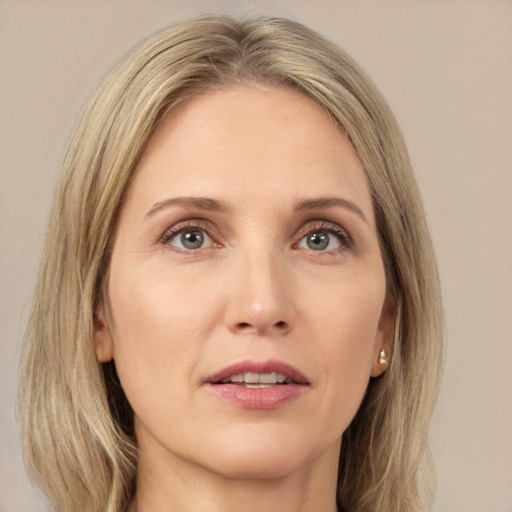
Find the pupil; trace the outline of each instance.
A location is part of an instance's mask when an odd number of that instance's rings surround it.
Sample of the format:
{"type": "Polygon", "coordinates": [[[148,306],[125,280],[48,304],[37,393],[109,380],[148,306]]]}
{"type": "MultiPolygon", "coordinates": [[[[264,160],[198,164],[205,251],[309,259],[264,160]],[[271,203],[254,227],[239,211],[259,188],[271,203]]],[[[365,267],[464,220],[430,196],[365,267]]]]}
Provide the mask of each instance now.
{"type": "Polygon", "coordinates": [[[315,250],[323,250],[328,246],[329,242],[329,235],[324,232],[315,232],[317,233],[312,233],[308,236],[307,240],[307,244],[310,249],[315,250]]]}
{"type": "Polygon", "coordinates": [[[184,247],[188,249],[195,249],[201,247],[204,241],[203,232],[195,230],[197,231],[188,231],[181,234],[181,241],[184,247]]]}

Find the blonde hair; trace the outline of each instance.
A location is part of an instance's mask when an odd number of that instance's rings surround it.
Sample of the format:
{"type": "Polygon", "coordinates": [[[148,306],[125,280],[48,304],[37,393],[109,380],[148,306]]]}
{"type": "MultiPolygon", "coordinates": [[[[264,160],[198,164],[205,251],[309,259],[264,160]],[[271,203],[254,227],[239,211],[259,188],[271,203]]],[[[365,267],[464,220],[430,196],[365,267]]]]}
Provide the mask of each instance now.
{"type": "Polygon", "coordinates": [[[442,359],[442,313],[436,264],[421,202],[401,132],[383,97],[362,70],[343,51],[298,23],[278,18],[258,18],[241,21],[222,16],[209,16],[172,26],[147,39],[125,58],[93,95],[76,127],[60,170],[21,361],[19,403],[26,466],[58,512],[117,512],[124,509],[133,494],[138,452],[131,425],[132,413],[112,368],[98,364],[94,348],[94,312],[102,296],[117,213],[135,165],[156,125],[175,105],[201,93],[245,82],[297,88],[322,106],[347,135],[365,169],[373,201],[390,296],[394,299],[396,330],[390,366],[383,376],[371,380],[361,408],[343,436],[338,483],[339,506],[354,512],[417,512],[430,506],[429,480],[421,477],[429,459],[428,427],[437,393],[442,359]]]}

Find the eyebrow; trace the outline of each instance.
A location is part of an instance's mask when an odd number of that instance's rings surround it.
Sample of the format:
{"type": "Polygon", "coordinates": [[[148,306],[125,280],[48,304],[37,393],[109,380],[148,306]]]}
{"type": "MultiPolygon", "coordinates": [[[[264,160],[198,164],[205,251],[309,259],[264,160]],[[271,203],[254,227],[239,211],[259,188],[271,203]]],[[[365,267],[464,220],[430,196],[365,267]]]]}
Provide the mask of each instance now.
{"type": "MultiPolygon", "coordinates": [[[[162,209],[171,206],[180,206],[185,208],[219,212],[230,212],[230,207],[226,202],[210,198],[202,197],[177,197],[170,198],[154,204],[145,216],[147,218],[153,215],[162,209]]],[[[293,209],[294,213],[318,209],[342,206],[358,215],[366,224],[369,224],[362,210],[353,202],[340,197],[319,197],[321,198],[303,199],[295,202],[293,209]]]]}
{"type": "Polygon", "coordinates": [[[293,208],[294,212],[298,212],[340,206],[353,212],[363,220],[367,225],[368,222],[361,208],[351,201],[340,197],[319,197],[321,198],[303,199],[296,202],[293,208]]]}
{"type": "Polygon", "coordinates": [[[153,215],[157,212],[166,207],[173,206],[180,206],[184,208],[205,210],[205,211],[228,212],[230,209],[227,203],[214,199],[202,197],[177,197],[173,198],[170,198],[160,202],[155,203],[144,217],[147,218],[153,215]]]}

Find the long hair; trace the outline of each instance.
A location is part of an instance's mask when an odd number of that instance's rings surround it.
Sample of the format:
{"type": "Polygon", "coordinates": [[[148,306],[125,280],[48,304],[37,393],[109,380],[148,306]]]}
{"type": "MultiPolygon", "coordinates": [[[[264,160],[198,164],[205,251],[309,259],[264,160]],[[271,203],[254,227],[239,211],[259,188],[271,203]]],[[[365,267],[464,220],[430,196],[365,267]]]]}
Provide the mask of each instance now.
{"type": "Polygon", "coordinates": [[[396,121],[381,94],[354,61],[341,50],[304,26],[286,19],[261,17],[241,21],[225,16],[206,16],[173,26],[145,40],[121,62],[92,96],[79,121],[61,165],[49,221],[30,321],[26,331],[20,369],[19,405],[25,463],[57,512],[120,512],[133,495],[138,451],[133,433],[133,414],[118,381],[113,364],[98,364],[94,347],[94,313],[104,293],[110,253],[118,212],[134,167],[155,127],[177,104],[205,92],[248,82],[290,87],[303,92],[323,107],[347,136],[365,170],[372,197],[389,296],[393,299],[395,314],[395,335],[390,364],[384,375],[371,380],[359,412],[343,435],[339,464],[338,505],[353,512],[416,512],[429,508],[432,486],[424,470],[429,468],[428,427],[438,389],[442,359],[443,322],[437,270],[425,217],[403,137],[396,121]]]}

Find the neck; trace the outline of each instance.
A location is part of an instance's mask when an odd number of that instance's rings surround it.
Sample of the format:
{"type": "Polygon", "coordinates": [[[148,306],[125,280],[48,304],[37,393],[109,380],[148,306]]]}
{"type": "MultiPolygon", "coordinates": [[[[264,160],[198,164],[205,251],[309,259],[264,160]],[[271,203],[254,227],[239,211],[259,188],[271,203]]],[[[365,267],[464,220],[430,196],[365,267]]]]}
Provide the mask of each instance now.
{"type": "Polygon", "coordinates": [[[185,460],[172,456],[167,466],[155,465],[155,461],[141,455],[139,461],[136,495],[127,511],[132,512],[252,512],[278,509],[282,512],[335,512],[338,457],[339,450],[330,450],[316,458],[312,463],[306,464],[287,474],[268,478],[257,475],[253,478],[236,478],[224,476],[185,460]]]}

